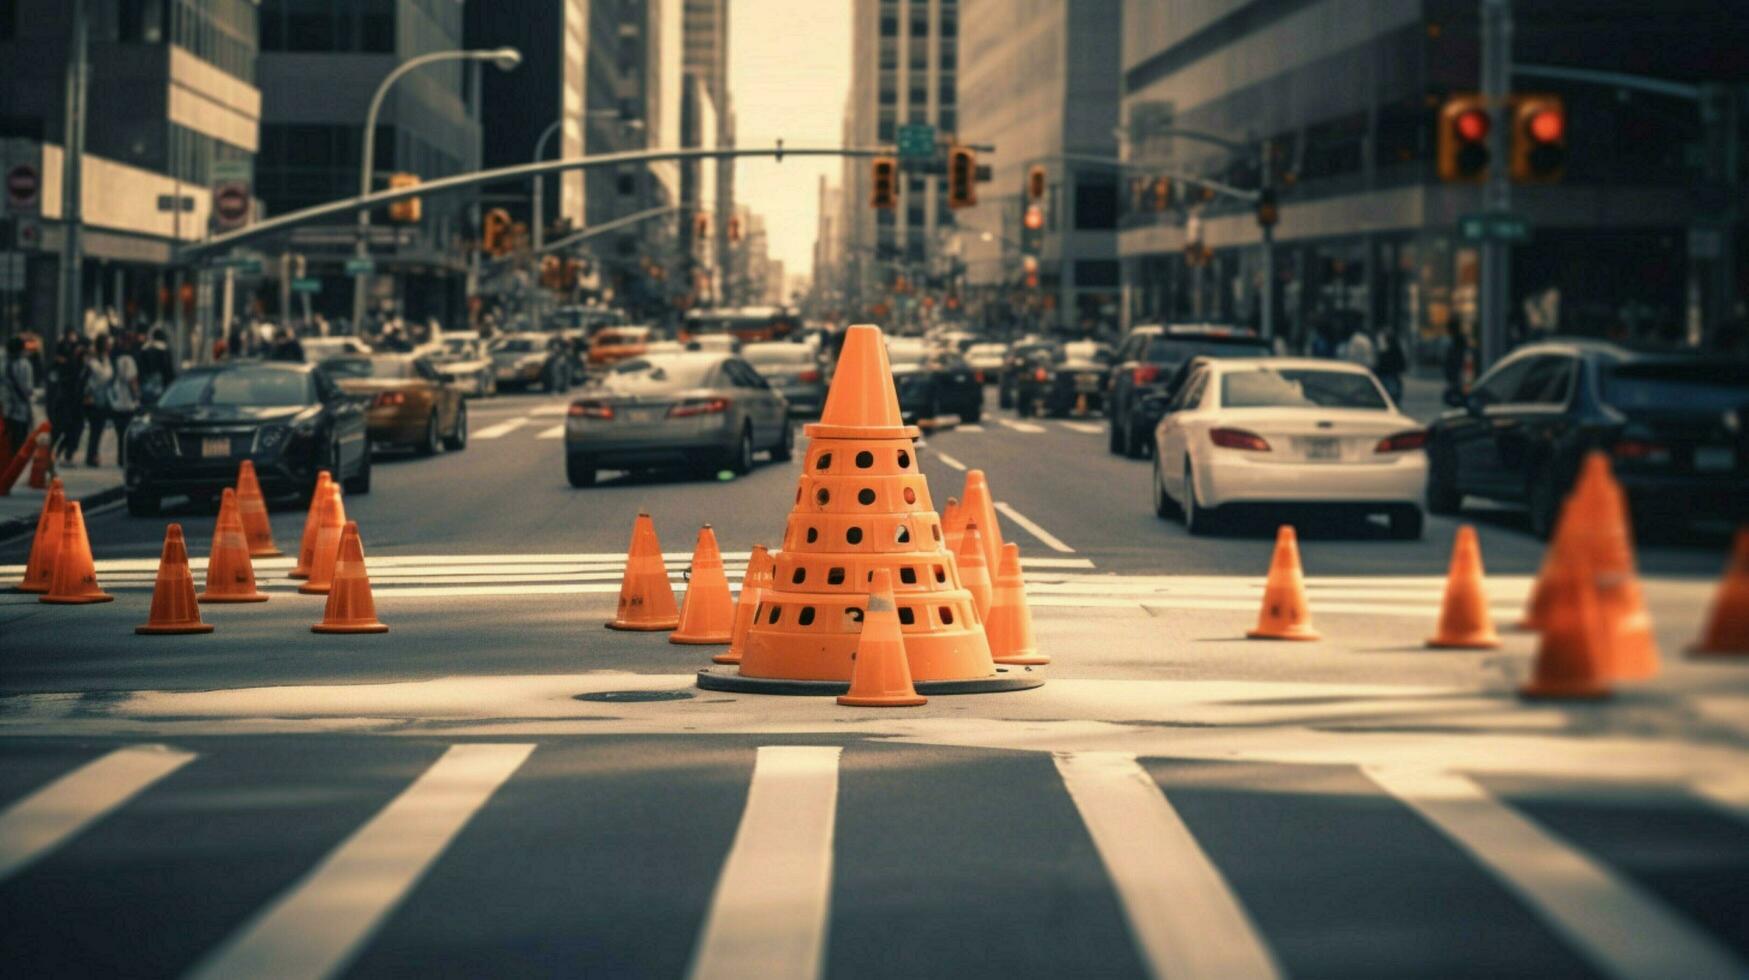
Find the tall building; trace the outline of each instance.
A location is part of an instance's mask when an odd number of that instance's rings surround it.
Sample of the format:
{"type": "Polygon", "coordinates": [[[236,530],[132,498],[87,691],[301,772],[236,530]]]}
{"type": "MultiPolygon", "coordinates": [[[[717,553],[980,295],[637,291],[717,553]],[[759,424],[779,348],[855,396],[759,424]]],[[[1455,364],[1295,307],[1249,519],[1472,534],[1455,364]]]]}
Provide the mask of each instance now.
{"type": "MultiPolygon", "coordinates": [[[[1284,182],[1276,236],[1277,328],[1295,342],[1361,328],[1394,334],[1424,360],[1437,357],[1452,329],[1475,336],[1479,248],[1459,235],[1459,217],[1483,210],[1480,186],[1440,182],[1436,172],[1437,112],[1449,94],[1478,89],[1481,46],[1478,2],[1469,0],[1379,4],[1348,0],[1277,3],[1224,0],[1186,4],[1125,0],[1122,99],[1132,158],[1256,187],[1259,157],[1171,137],[1167,127],[1199,131],[1243,142],[1273,141],[1284,182]]],[[[1516,73],[1513,90],[1559,94],[1566,106],[1568,161],[1558,184],[1513,187],[1510,208],[1531,225],[1531,243],[1510,250],[1509,334],[1548,332],[1696,335],[1741,310],[1749,277],[1741,242],[1743,172],[1724,169],[1725,148],[1744,145],[1741,84],[1749,78],[1749,20],[1729,5],[1701,0],[1601,5],[1585,0],[1515,3],[1511,59],[1522,69],[1547,66],[1619,73],[1698,87],[1695,94],[1516,73]]],[[[1157,211],[1144,197],[1129,202],[1119,239],[1130,318],[1259,321],[1262,263],[1258,224],[1250,207],[1175,195],[1170,207],[1157,211]],[[1187,210],[1213,260],[1187,264],[1187,210]]]]}
{"type": "Polygon", "coordinates": [[[960,81],[960,119],[967,135],[996,142],[991,181],[979,187],[979,206],[960,212],[960,245],[971,312],[992,324],[1021,320],[1091,333],[1116,330],[1120,300],[1117,224],[1120,177],[1113,167],[1064,161],[1065,154],[1115,159],[1121,74],[1118,67],[1123,22],[1122,0],[1043,0],[1018,7],[1007,0],[963,0],[960,81]],[[1021,246],[1027,172],[1033,164],[1044,166],[1047,175],[1038,252],[1037,287],[1022,283],[1021,246]]]}
{"type": "MultiPolygon", "coordinates": [[[[730,0],[684,0],[684,35],[683,72],[699,78],[712,104],[717,119],[712,145],[724,148],[735,146],[734,114],[728,80],[730,25],[730,0]]],[[[713,251],[719,255],[728,255],[726,230],[730,216],[734,214],[734,159],[725,159],[713,163],[715,195],[713,206],[713,251]]]]}
{"type": "MultiPolygon", "coordinates": [[[[169,318],[175,297],[191,300],[193,289],[180,290],[169,268],[175,244],[201,238],[208,226],[214,165],[248,168],[258,149],[261,94],[257,87],[257,10],[249,0],[182,0],[173,4],[88,0],[84,143],[75,185],[80,188],[81,309],[104,307],[130,317],[169,318]],[[185,198],[192,209],[184,212],[174,203],[185,198]]],[[[73,6],[65,0],[11,0],[0,9],[0,170],[35,193],[10,195],[0,215],[1,247],[25,253],[25,278],[18,288],[0,288],[0,335],[28,328],[47,334],[56,326],[62,249],[67,227],[64,205],[68,67],[71,51],[73,6]]]]}
{"type": "Polygon", "coordinates": [[[817,196],[817,226],[814,248],[808,313],[813,318],[841,317],[845,299],[844,292],[845,276],[847,269],[843,250],[845,242],[842,225],[844,218],[844,198],[840,188],[822,176],[819,182],[817,196]]]}
{"type": "MultiPolygon", "coordinates": [[[[261,0],[259,77],[262,100],[262,135],[255,187],[273,214],[359,193],[363,126],[373,92],[397,66],[420,55],[464,47],[463,6],[450,0],[371,0],[359,3],[333,3],[310,0],[261,0]]],[[[394,83],[381,104],[374,143],[373,186],[384,187],[389,173],[406,172],[430,179],[478,168],[482,161],[479,127],[466,79],[498,71],[479,62],[446,61],[420,67],[394,83]]],[[[462,319],[468,260],[464,242],[473,234],[467,195],[425,199],[423,219],[416,225],[393,225],[382,208],[373,216],[368,246],[379,274],[369,278],[368,309],[373,313],[395,312],[415,321],[435,317],[452,324],[462,319]]],[[[330,316],[350,316],[354,281],[342,271],[356,240],[351,220],[293,230],[289,246],[306,257],[309,273],[323,279],[316,305],[330,316]]]]}
{"type": "MultiPolygon", "coordinates": [[[[961,131],[958,92],[960,2],[951,0],[853,0],[851,88],[846,110],[845,141],[846,146],[892,145],[902,124],[932,125],[940,140],[959,136],[971,142],[981,134],[961,131]]],[[[871,210],[869,161],[847,158],[844,177],[845,253],[851,272],[851,300],[859,315],[881,315],[875,306],[884,300],[886,287],[900,276],[914,279],[927,274],[946,251],[939,232],[954,228],[954,217],[946,203],[946,182],[939,176],[912,174],[902,179],[896,210],[871,210]]]]}

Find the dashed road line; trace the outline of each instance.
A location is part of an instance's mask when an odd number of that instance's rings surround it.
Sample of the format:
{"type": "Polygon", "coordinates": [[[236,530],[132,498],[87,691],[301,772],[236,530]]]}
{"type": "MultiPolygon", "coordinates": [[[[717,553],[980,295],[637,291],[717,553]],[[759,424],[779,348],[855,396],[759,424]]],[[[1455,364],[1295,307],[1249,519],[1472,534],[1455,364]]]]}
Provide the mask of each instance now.
{"type": "Polygon", "coordinates": [[[955,457],[936,449],[934,455],[944,464],[956,470],[963,471],[967,470],[967,465],[955,457]]]}
{"type": "Polygon", "coordinates": [[[1045,432],[1044,427],[1031,423],[1018,421],[1005,418],[999,418],[995,420],[1001,425],[1014,431],[1030,434],[1036,434],[1045,432]]]}
{"type": "Polygon", "coordinates": [[[828,918],[841,748],[834,746],[765,746],[758,749],[747,801],[729,854],[715,889],[689,975],[698,980],[759,976],[776,980],[811,980],[821,974],[828,918]]]}
{"type": "Polygon", "coordinates": [[[1669,912],[1662,903],[1497,800],[1469,778],[1448,771],[1372,767],[1364,770],[1371,780],[1421,815],[1500,879],[1604,974],[1623,978],[1694,977],[1741,977],[1749,974],[1749,967],[1707,934],[1669,912]]]}
{"type": "Polygon", "coordinates": [[[531,422],[531,418],[527,416],[518,417],[471,432],[469,437],[474,440],[487,440],[500,438],[531,422]]]}
{"type": "Polygon", "coordinates": [[[113,751],[65,775],[0,812],[0,881],[51,851],[161,779],[196,758],[194,754],[159,745],[139,745],[113,751]]]}
{"type": "Polygon", "coordinates": [[[999,512],[1008,517],[1053,550],[1064,553],[1073,553],[1074,549],[1013,508],[1005,502],[999,501],[993,505],[999,512]]]}
{"type": "Polygon", "coordinates": [[[534,744],[455,744],[408,788],[208,958],[192,974],[201,978],[239,977],[321,978],[339,974],[478,810],[533,752],[534,744]]]}
{"type": "Polygon", "coordinates": [[[1088,434],[1103,434],[1105,431],[1104,427],[1092,423],[1068,421],[1060,423],[1064,428],[1077,432],[1088,434]]]}
{"type": "Polygon", "coordinates": [[[1158,786],[1130,754],[1113,752],[1059,753],[1055,764],[1113,883],[1137,945],[1153,976],[1176,978],[1274,978],[1280,971],[1244,908],[1158,786]]]}
{"type": "Polygon", "coordinates": [[[537,438],[545,440],[558,439],[563,437],[565,432],[565,424],[561,424],[545,429],[538,433],[537,438]]]}

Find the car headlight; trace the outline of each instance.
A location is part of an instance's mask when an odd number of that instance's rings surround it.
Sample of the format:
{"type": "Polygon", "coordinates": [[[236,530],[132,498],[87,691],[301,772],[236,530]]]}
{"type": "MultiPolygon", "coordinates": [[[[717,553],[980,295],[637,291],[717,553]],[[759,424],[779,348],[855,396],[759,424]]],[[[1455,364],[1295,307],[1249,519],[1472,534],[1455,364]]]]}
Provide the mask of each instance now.
{"type": "Polygon", "coordinates": [[[289,437],[290,429],[282,425],[265,426],[260,432],[258,439],[260,447],[264,450],[271,450],[279,448],[289,437]]]}

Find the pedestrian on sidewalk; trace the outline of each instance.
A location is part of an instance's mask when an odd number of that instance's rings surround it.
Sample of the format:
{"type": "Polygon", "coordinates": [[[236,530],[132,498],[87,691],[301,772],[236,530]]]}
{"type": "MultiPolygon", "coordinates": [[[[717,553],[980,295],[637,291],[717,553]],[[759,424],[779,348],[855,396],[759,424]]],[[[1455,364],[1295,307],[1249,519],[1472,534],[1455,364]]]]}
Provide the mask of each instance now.
{"type": "Polygon", "coordinates": [[[91,467],[100,465],[100,445],[110,418],[115,370],[110,354],[111,340],[108,333],[97,335],[85,360],[83,404],[84,419],[89,432],[86,445],[85,464],[91,467]]]}
{"type": "Polygon", "coordinates": [[[1349,336],[1342,348],[1341,356],[1348,361],[1370,369],[1375,366],[1375,346],[1371,338],[1364,329],[1356,328],[1349,336]]]}
{"type": "Polygon", "coordinates": [[[21,336],[12,336],[6,342],[6,359],[0,369],[0,405],[4,410],[4,419],[9,445],[16,450],[23,447],[29,432],[33,416],[32,399],[35,383],[35,374],[30,361],[25,354],[25,343],[21,336]]]}
{"type": "Polygon", "coordinates": [[[53,452],[64,465],[73,465],[85,420],[84,397],[87,347],[81,334],[74,330],[68,330],[56,345],[46,378],[46,409],[53,435],[53,452]]]}
{"type": "Polygon", "coordinates": [[[1464,377],[1467,358],[1468,344],[1461,323],[1453,319],[1448,325],[1448,343],[1443,359],[1442,366],[1448,397],[1453,393],[1461,396],[1464,392],[1464,377]]]}
{"type": "MultiPolygon", "coordinates": [[[[141,382],[135,353],[136,335],[128,334],[117,344],[111,359],[113,370],[108,418],[116,433],[118,467],[126,467],[126,431],[141,404],[141,382]]],[[[94,437],[93,445],[100,440],[94,437]]]]}
{"type": "Polygon", "coordinates": [[[163,327],[154,327],[151,331],[149,341],[140,349],[137,358],[140,380],[140,401],[147,406],[155,404],[158,398],[175,378],[177,365],[175,358],[169,350],[168,336],[163,327]]]}

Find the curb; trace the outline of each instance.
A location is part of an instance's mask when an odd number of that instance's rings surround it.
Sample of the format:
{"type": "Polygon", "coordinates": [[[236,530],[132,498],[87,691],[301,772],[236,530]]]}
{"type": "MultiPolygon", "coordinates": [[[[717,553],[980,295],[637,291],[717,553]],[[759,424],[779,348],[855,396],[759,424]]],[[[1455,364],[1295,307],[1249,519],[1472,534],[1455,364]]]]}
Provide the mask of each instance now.
{"type": "MultiPolygon", "coordinates": [[[[77,499],[83,510],[87,511],[123,499],[125,495],[125,485],[118,484],[85,495],[77,499]]],[[[35,515],[7,518],[0,521],[0,542],[10,541],[14,537],[34,533],[37,519],[35,515]]]]}

